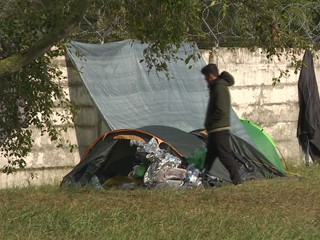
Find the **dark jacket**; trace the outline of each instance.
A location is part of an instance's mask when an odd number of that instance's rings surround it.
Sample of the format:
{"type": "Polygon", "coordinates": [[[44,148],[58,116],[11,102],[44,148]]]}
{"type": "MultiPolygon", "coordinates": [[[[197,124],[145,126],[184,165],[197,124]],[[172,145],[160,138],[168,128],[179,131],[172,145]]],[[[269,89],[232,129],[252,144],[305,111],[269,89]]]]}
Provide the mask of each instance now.
{"type": "Polygon", "coordinates": [[[320,157],[320,110],[319,106],[320,104],[320,100],[316,76],[314,68],[313,56],[310,50],[306,50],[303,58],[303,62],[298,82],[299,104],[300,109],[299,114],[297,130],[297,135],[298,139],[303,151],[311,156],[314,161],[320,157]]]}
{"type": "Polygon", "coordinates": [[[205,122],[205,127],[208,131],[216,129],[230,126],[230,115],[231,101],[229,92],[228,87],[234,85],[234,79],[232,75],[227,72],[222,72],[216,80],[208,86],[210,91],[210,95],[207,110],[205,122]]]}

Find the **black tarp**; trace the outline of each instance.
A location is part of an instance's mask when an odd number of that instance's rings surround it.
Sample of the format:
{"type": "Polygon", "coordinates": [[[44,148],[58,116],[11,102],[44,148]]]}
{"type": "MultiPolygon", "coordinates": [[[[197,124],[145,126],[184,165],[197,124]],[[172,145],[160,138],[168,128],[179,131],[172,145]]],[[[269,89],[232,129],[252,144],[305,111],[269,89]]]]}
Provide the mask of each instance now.
{"type": "Polygon", "coordinates": [[[298,82],[299,106],[299,114],[297,132],[297,136],[299,140],[299,143],[303,151],[308,158],[309,154],[314,162],[319,161],[320,153],[320,104],[318,88],[314,67],[313,58],[312,54],[310,50],[306,50],[303,59],[303,63],[300,74],[298,82]]]}

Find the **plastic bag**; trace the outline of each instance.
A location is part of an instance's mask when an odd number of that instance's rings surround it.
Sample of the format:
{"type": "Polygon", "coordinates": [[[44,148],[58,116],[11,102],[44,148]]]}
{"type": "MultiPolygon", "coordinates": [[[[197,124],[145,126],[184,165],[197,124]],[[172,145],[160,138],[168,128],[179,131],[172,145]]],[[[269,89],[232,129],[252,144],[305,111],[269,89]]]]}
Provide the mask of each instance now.
{"type": "Polygon", "coordinates": [[[172,180],[179,180],[181,181],[185,179],[187,172],[187,170],[180,168],[175,168],[165,167],[161,169],[160,169],[155,178],[155,182],[158,183],[167,182],[165,181],[172,180]]]}
{"type": "Polygon", "coordinates": [[[133,175],[133,177],[138,178],[143,178],[148,168],[148,165],[146,163],[142,163],[142,164],[134,166],[133,175]]]}
{"type": "Polygon", "coordinates": [[[197,187],[202,185],[202,178],[200,170],[197,168],[196,168],[194,164],[190,164],[187,169],[187,173],[185,178],[184,181],[185,183],[189,183],[194,186],[198,186],[197,187]]]}
{"type": "Polygon", "coordinates": [[[179,158],[172,155],[168,153],[166,153],[164,158],[153,158],[153,160],[146,173],[144,177],[144,184],[149,187],[154,185],[156,182],[157,175],[160,170],[166,167],[175,168],[176,168],[181,165],[181,161],[179,158]]]}
{"type": "Polygon", "coordinates": [[[187,162],[190,164],[194,164],[197,169],[203,170],[204,166],[205,159],[207,150],[206,149],[205,147],[201,147],[196,150],[187,158],[187,162]]]}

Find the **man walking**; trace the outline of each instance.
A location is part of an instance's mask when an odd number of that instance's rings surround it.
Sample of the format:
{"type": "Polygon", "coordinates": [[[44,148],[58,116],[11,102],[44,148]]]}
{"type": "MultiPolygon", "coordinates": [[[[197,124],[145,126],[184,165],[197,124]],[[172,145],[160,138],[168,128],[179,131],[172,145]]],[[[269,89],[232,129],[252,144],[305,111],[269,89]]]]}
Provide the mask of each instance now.
{"type": "Polygon", "coordinates": [[[205,162],[205,170],[209,171],[216,157],[219,157],[221,162],[229,172],[232,182],[236,185],[241,183],[241,178],[236,161],[232,154],[229,140],[230,136],[229,130],[230,128],[230,115],[231,101],[228,87],[234,85],[234,79],[232,75],[225,71],[220,74],[216,65],[214,64],[209,64],[200,71],[204,76],[210,91],[210,95],[206,114],[205,125],[208,135],[207,152],[205,162]]]}

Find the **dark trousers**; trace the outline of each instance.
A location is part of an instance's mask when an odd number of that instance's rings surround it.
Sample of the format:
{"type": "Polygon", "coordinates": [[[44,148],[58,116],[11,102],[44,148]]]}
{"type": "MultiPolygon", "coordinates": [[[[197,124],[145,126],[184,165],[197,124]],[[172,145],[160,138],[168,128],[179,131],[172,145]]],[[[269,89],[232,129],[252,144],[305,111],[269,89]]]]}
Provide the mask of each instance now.
{"type": "Polygon", "coordinates": [[[238,167],[237,163],[232,154],[229,139],[230,139],[230,135],[229,130],[222,130],[224,131],[213,132],[215,133],[210,133],[208,137],[207,148],[207,152],[205,162],[205,168],[208,172],[211,168],[213,163],[217,156],[219,158],[221,162],[229,172],[230,176],[231,179],[234,184],[238,184],[241,183],[241,176],[240,176],[238,167]]]}

